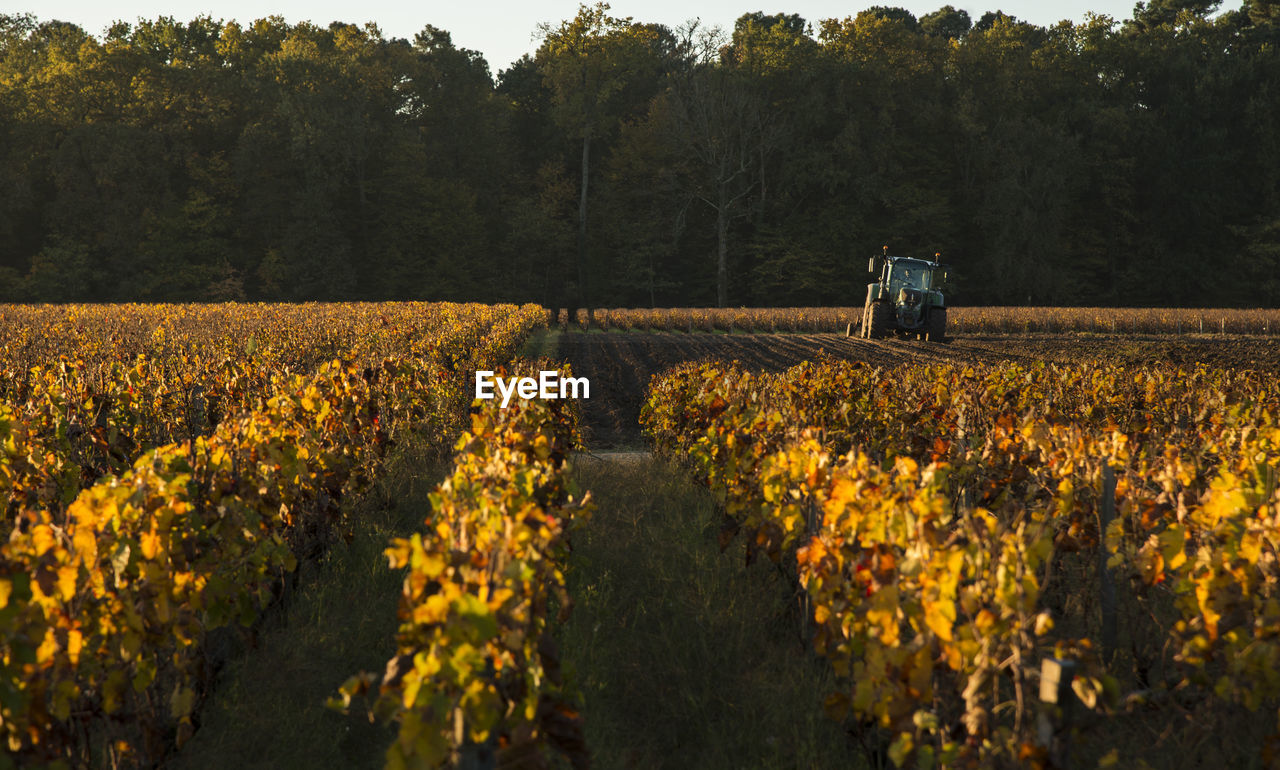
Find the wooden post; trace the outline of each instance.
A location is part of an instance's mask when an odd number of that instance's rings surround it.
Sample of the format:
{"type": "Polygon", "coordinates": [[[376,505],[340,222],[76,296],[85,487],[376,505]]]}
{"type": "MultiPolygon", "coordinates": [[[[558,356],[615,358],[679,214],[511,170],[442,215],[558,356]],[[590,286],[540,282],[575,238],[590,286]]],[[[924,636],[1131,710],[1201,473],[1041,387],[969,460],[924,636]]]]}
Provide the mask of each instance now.
{"type": "Polygon", "coordinates": [[[1101,635],[1101,647],[1104,661],[1110,662],[1115,652],[1117,632],[1117,607],[1116,590],[1113,576],[1107,566],[1108,555],[1105,543],[1107,529],[1115,516],[1115,495],[1116,481],[1111,465],[1104,465],[1102,473],[1102,496],[1098,507],[1099,529],[1098,565],[1100,583],[1101,635]]]}
{"type": "MultiPolygon", "coordinates": [[[[801,644],[807,647],[813,642],[814,629],[812,625],[812,617],[813,611],[811,598],[806,586],[801,585],[800,590],[802,615],[801,620],[801,644]]],[[[811,538],[817,531],[817,509],[812,496],[806,496],[806,524],[805,531],[807,536],[811,538]]]]}
{"type": "Polygon", "coordinates": [[[1078,665],[1072,660],[1046,659],[1042,661],[1040,676],[1040,699],[1041,705],[1037,719],[1037,739],[1040,745],[1048,750],[1050,766],[1060,770],[1069,767],[1069,741],[1071,724],[1075,716],[1077,699],[1071,685],[1078,665]]]}

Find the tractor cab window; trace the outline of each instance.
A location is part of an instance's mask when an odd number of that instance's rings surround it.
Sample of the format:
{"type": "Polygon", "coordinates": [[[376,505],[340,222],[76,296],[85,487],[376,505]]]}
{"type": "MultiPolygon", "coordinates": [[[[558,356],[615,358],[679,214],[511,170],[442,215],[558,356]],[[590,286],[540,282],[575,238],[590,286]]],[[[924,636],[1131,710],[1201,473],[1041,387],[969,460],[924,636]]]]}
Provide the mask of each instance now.
{"type": "Polygon", "coordinates": [[[894,293],[903,288],[924,289],[928,288],[929,280],[929,271],[917,266],[897,265],[893,270],[890,278],[891,290],[894,293]]]}

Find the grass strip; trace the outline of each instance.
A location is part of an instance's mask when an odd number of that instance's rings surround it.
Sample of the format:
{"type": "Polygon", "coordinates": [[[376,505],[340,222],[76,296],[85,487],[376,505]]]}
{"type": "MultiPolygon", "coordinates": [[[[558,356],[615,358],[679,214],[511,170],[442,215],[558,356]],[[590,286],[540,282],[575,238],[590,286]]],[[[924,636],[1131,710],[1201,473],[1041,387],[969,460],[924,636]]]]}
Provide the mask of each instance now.
{"type": "Polygon", "coordinates": [[[598,460],[583,456],[576,464],[579,488],[590,489],[598,505],[593,517],[576,535],[567,580],[576,606],[559,633],[567,674],[582,689],[588,743],[595,768],[858,768],[866,764],[839,724],[825,717],[822,697],[836,685],[828,668],[800,641],[791,588],[775,566],[762,560],[745,567],[740,545],[722,554],[716,541],[720,521],[709,492],[692,484],[684,473],[646,455],[627,453],[598,460]]]}
{"type": "Polygon", "coordinates": [[[428,495],[449,467],[446,461],[429,459],[425,453],[406,450],[390,461],[385,474],[357,505],[350,542],[338,539],[317,562],[301,564],[296,591],[251,634],[244,637],[241,652],[232,657],[220,674],[212,696],[201,711],[199,727],[191,741],[166,764],[175,770],[203,768],[382,768],[386,750],[396,735],[393,725],[371,724],[361,716],[345,716],[326,708],[324,703],[353,671],[369,670],[380,674],[395,651],[397,604],[403,577],[400,570],[391,570],[383,552],[392,538],[418,532],[430,507],[428,495]]]}

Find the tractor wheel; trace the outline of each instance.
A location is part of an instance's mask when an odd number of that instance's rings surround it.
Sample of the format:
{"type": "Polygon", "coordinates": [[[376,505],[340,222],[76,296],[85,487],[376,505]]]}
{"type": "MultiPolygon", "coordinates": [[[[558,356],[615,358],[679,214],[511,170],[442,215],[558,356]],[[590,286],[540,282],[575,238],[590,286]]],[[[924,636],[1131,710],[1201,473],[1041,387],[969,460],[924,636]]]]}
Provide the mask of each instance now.
{"type": "Polygon", "coordinates": [[[946,324],[946,317],[947,315],[945,307],[934,307],[929,314],[928,323],[925,338],[930,341],[939,342],[945,342],[946,324]]]}
{"type": "Polygon", "coordinates": [[[890,328],[892,309],[888,302],[882,301],[876,301],[871,304],[868,314],[868,319],[865,326],[866,332],[865,336],[871,339],[878,339],[887,336],[890,328]]]}

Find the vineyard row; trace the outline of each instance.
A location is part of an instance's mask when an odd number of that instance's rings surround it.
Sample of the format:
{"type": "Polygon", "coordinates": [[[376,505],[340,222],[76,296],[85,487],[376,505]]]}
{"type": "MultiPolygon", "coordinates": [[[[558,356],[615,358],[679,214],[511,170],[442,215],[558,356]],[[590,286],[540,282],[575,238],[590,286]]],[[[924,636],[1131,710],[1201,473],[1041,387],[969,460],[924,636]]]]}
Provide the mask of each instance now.
{"type": "MultiPolygon", "coordinates": [[[[204,641],[218,627],[252,624],[302,556],[321,546],[340,523],[343,501],[365,489],[395,441],[448,442],[466,422],[467,368],[495,367],[511,358],[529,332],[546,318],[537,306],[451,306],[435,310],[431,336],[414,336],[409,351],[377,361],[335,360],[297,374],[265,345],[245,360],[210,363],[198,351],[121,363],[107,354],[89,363],[79,359],[23,372],[9,368],[0,413],[0,491],[6,503],[5,542],[0,547],[0,737],[8,746],[0,763],[151,764],[192,734],[192,716],[207,689],[204,641]],[[193,393],[199,391],[204,406],[202,428],[173,443],[148,444],[186,428],[193,393]]],[[[276,333],[304,339],[308,328],[281,326],[276,333]]]]}
{"type": "Polygon", "coordinates": [[[387,752],[387,768],[547,766],[546,752],[559,753],[578,769],[588,765],[581,720],[565,686],[551,624],[567,615],[570,605],[564,584],[569,532],[590,513],[590,500],[571,489],[565,471],[567,454],[579,444],[572,401],[519,400],[504,410],[491,404],[473,414],[472,429],[458,441],[454,471],[432,494],[432,508],[420,533],[393,541],[387,552],[392,568],[406,570],[400,602],[396,653],[381,678],[365,671],[350,678],[330,705],[347,710],[355,696],[367,697],[374,716],[399,723],[397,738],[387,752]]]}
{"type": "Polygon", "coordinates": [[[813,645],[845,683],[825,701],[832,715],[850,719],[899,766],[1055,766],[1066,750],[1135,767],[1163,747],[1173,765],[1198,761],[1188,745],[1208,753],[1198,759],[1226,763],[1265,760],[1275,741],[1280,662],[1280,495],[1276,488],[1280,453],[1280,390],[1274,380],[1246,371],[1102,366],[911,366],[885,370],[854,363],[802,364],[780,375],[757,374],[718,364],[687,365],[655,378],[641,419],[660,451],[683,461],[714,490],[726,510],[725,534],[744,533],[748,551],[790,564],[807,603],[813,645]],[[1045,660],[1076,666],[1072,687],[1081,712],[1066,726],[1063,709],[1034,698],[1045,660]],[[1133,742],[1134,729],[1155,724],[1151,742],[1133,742]],[[1242,724],[1263,732],[1254,740],[1238,741],[1242,724]]]}

